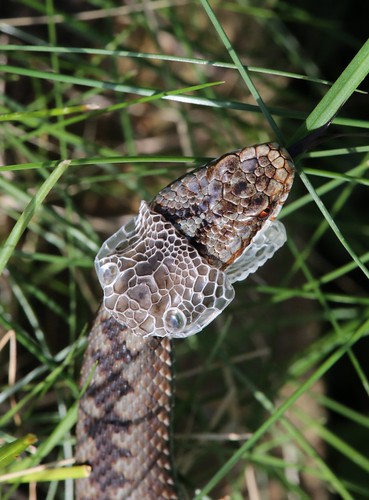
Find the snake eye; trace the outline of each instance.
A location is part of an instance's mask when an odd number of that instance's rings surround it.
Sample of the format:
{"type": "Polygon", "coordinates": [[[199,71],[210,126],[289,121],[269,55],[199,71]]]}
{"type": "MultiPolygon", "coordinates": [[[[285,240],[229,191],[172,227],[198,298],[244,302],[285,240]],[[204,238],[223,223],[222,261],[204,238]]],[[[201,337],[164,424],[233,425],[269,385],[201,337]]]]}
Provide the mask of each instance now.
{"type": "Polygon", "coordinates": [[[266,207],[265,209],[260,212],[259,217],[264,218],[265,218],[269,215],[271,211],[270,207],[266,207]]]}
{"type": "Polygon", "coordinates": [[[183,312],[175,308],[170,308],[165,312],[164,317],[164,324],[166,328],[170,333],[174,333],[179,332],[184,328],[187,322],[186,318],[183,312]]]}
{"type": "Polygon", "coordinates": [[[115,280],[118,274],[118,266],[114,263],[107,263],[103,265],[102,265],[99,270],[99,277],[101,281],[104,285],[108,285],[112,284],[115,280]]]}

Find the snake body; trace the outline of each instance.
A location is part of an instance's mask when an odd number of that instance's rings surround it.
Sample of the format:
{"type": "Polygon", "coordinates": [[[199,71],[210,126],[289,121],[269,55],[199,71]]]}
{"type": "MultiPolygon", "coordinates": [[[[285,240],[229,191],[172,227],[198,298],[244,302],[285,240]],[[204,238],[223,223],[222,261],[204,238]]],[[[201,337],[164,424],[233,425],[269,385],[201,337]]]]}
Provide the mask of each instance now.
{"type": "Polygon", "coordinates": [[[81,383],[88,386],[80,401],[77,429],[77,462],[91,464],[92,470],[89,478],[77,480],[77,499],[177,499],[178,495],[172,459],[171,424],[172,398],[172,338],[185,337],[199,332],[230,303],[234,295],[232,282],[243,279],[261,265],[285,242],[285,232],[281,223],[274,221],[288,195],[293,181],[294,165],[286,150],[273,143],[248,147],[225,155],[177,180],[162,190],[149,204],[142,202],[138,216],[112,236],[101,247],[94,263],[104,292],[104,299],[91,331],[83,365],[81,383]]]}

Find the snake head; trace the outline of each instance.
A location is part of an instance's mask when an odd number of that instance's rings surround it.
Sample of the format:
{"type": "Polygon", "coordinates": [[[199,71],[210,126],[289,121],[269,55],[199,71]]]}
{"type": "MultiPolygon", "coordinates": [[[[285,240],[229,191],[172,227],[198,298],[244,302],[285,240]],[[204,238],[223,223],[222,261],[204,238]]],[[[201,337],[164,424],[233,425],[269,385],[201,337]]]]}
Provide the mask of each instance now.
{"type": "Polygon", "coordinates": [[[222,271],[208,264],[187,239],[175,230],[174,226],[161,215],[150,210],[147,204],[143,200],[137,217],[121,228],[103,244],[95,260],[95,266],[99,280],[104,292],[104,306],[117,321],[131,329],[133,333],[142,336],[154,336],[186,337],[199,332],[219,314],[230,303],[234,296],[234,290],[226,274],[222,271]]]}
{"type": "Polygon", "coordinates": [[[257,235],[268,223],[276,218],[291,189],[295,171],[292,159],[286,150],[275,143],[267,143],[248,147],[225,154],[207,165],[187,174],[160,191],[151,204],[151,208],[173,223],[177,230],[186,236],[192,245],[211,263],[224,270],[239,258],[257,235]]]}
{"type": "Polygon", "coordinates": [[[138,216],[119,230],[104,243],[95,260],[96,270],[104,292],[104,306],[116,320],[138,335],[151,336],[187,337],[200,331],[218,315],[234,298],[232,283],[244,279],[262,265],[287,240],[283,225],[275,219],[288,195],[293,182],[294,170],[293,162],[287,151],[273,142],[249,147],[229,153],[184,176],[163,189],[150,204],[142,201],[138,216]]]}

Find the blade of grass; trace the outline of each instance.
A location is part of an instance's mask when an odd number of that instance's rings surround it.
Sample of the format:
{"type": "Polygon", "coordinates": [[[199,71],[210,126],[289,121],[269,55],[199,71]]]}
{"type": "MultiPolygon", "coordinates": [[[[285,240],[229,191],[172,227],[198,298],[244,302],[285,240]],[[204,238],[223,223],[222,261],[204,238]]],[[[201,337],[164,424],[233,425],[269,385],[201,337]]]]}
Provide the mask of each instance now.
{"type": "Polygon", "coordinates": [[[70,165],[70,160],[65,160],[60,162],[41,186],[39,190],[29,203],[24,211],[19,218],[5,242],[4,246],[0,251],[0,274],[2,273],[6,265],[22,235],[26,229],[29,223],[49,193],[61,177],[66,171],[70,165]]]}
{"type": "Polygon", "coordinates": [[[83,105],[73,106],[68,106],[60,108],[37,110],[39,111],[24,112],[4,113],[0,114],[0,122],[5,121],[21,121],[25,119],[34,118],[45,118],[49,117],[62,116],[78,113],[92,111],[97,109],[94,105],[84,104],[83,105]]]}
{"type": "MultiPolygon", "coordinates": [[[[56,53],[64,56],[68,54],[83,54],[133,58],[169,62],[176,62],[186,64],[202,65],[227,69],[237,69],[237,64],[190,57],[184,57],[167,54],[138,52],[123,50],[113,50],[84,47],[82,48],[76,47],[23,45],[8,45],[0,45],[0,51],[8,52],[19,51],[41,53],[56,53]]],[[[296,73],[271,68],[267,68],[256,66],[243,65],[245,69],[250,72],[276,76],[280,76],[292,79],[302,80],[323,85],[333,85],[330,81],[323,79],[296,73]]],[[[358,93],[367,94],[362,90],[357,90],[358,93]]]]}
{"type": "Polygon", "coordinates": [[[43,466],[27,469],[12,473],[6,474],[0,476],[0,483],[18,484],[25,483],[47,481],[47,482],[54,481],[61,481],[67,479],[75,479],[88,477],[91,471],[91,467],[87,465],[80,465],[82,466],[66,467],[56,467],[51,469],[45,466],[43,466]]]}
{"type": "Polygon", "coordinates": [[[209,86],[218,85],[224,82],[212,82],[210,83],[197,85],[170,92],[160,92],[154,89],[125,85],[117,83],[105,81],[99,81],[88,78],[76,77],[59,73],[57,74],[50,73],[46,71],[36,70],[7,65],[0,65],[0,71],[7,73],[31,77],[31,78],[42,79],[58,82],[69,83],[75,85],[81,85],[98,89],[113,90],[116,92],[130,93],[150,97],[160,95],[162,99],[175,100],[174,96],[182,92],[188,92],[197,90],[209,86]]]}
{"type": "Polygon", "coordinates": [[[250,76],[248,69],[243,65],[231,43],[213,11],[208,1],[206,0],[201,0],[201,3],[225,47],[243,79],[249,89],[257,104],[274,133],[279,143],[284,145],[284,142],[282,134],[274,120],[255,86],[250,76]]]}
{"type": "Polygon", "coordinates": [[[361,414],[358,412],[322,394],[313,393],[312,396],[321,404],[332,411],[341,415],[347,419],[369,429],[369,417],[361,414]]]}
{"type": "Polygon", "coordinates": [[[333,118],[369,73],[369,38],[356,55],[334,83],[332,86],[309,115],[304,123],[298,129],[296,133],[291,139],[290,144],[293,144],[310,132],[323,126],[333,118]]]}
{"type": "MultiPolygon", "coordinates": [[[[70,166],[97,165],[95,164],[101,165],[127,163],[137,164],[144,163],[177,163],[194,164],[200,162],[207,162],[213,158],[202,158],[178,156],[148,156],[121,156],[117,155],[112,157],[95,157],[70,160],[70,166]]],[[[55,161],[45,162],[35,162],[2,166],[0,168],[0,172],[25,170],[41,168],[54,168],[60,163],[56,159],[55,161]]],[[[153,172],[150,168],[146,173],[148,175],[153,172]]],[[[126,176],[132,174],[120,174],[126,176]]]]}
{"type": "MultiPolygon", "coordinates": [[[[234,454],[221,468],[196,496],[194,500],[200,500],[215,487],[218,483],[236,464],[242,457],[244,452],[252,448],[262,437],[285,413],[300,397],[303,394],[312,387],[314,383],[322,377],[338,360],[342,358],[353,345],[365,334],[369,334],[369,319],[354,332],[350,340],[331,355],[289,398],[285,400],[265,422],[259,427],[248,441],[242,446],[234,454]]],[[[342,498],[348,498],[344,494],[342,498]]],[[[342,494],[342,490],[337,492],[342,494]]]]}
{"type": "Polygon", "coordinates": [[[358,268],[362,271],[365,276],[369,279],[369,271],[347,242],[337,225],[331,216],[328,209],[327,209],[308,178],[304,172],[300,172],[300,177],[308,191],[318,207],[330,226],[332,230],[341,244],[355,262],[358,268]]]}
{"type": "MultiPolygon", "coordinates": [[[[301,138],[311,131],[320,128],[330,121],[369,73],[369,40],[367,40],[360,50],[345,69],[333,85],[310,114],[303,125],[300,127],[291,141],[291,143],[297,142],[301,138]]],[[[301,172],[300,177],[308,191],[330,226],[332,230],[342,245],[364,274],[369,280],[369,271],[346,241],[344,237],[319,196],[312,185],[305,172],[301,172]]]]}
{"type": "Polygon", "coordinates": [[[315,429],[316,433],[332,447],[342,454],[350,459],[351,461],[364,470],[369,473],[369,459],[348,444],[335,434],[322,425],[315,419],[307,415],[308,414],[297,409],[294,409],[294,413],[298,415],[298,416],[305,426],[311,429],[315,429]]]}
{"type": "Polygon", "coordinates": [[[36,436],[32,435],[33,434],[29,434],[24,437],[15,440],[15,441],[6,444],[0,447],[0,470],[8,465],[15,460],[15,458],[27,449],[30,445],[35,443],[37,440],[36,436]]]}
{"type": "MultiPolygon", "coordinates": [[[[340,480],[326,463],[304,435],[301,429],[284,416],[282,416],[280,420],[281,425],[287,433],[281,437],[289,441],[292,439],[306,454],[317,466],[320,474],[328,482],[338,491],[340,491],[343,498],[351,498],[350,495],[340,480]]],[[[239,377],[243,382],[252,392],[256,400],[272,415],[276,410],[274,403],[263,393],[246,377],[235,367],[231,367],[235,372],[237,377],[239,377]]],[[[273,443],[272,448],[279,446],[273,443]]],[[[256,447],[255,448],[255,456],[257,454],[256,447]]],[[[263,453],[259,446],[259,452],[263,453]]]]}

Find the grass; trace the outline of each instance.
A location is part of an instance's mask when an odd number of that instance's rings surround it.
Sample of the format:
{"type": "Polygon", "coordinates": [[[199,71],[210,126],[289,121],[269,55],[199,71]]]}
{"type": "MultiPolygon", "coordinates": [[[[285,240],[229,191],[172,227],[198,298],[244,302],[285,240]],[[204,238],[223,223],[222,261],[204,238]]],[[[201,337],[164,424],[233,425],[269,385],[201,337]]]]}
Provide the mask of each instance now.
{"type": "Polygon", "coordinates": [[[104,0],[86,2],[83,8],[38,1],[20,0],[16,11],[12,5],[1,24],[0,70],[3,74],[0,105],[1,160],[0,175],[0,295],[0,410],[0,498],[73,498],[73,478],[87,473],[83,468],[72,466],[79,370],[89,326],[101,296],[91,264],[100,243],[121,224],[123,215],[136,212],[141,198],[147,199],[187,169],[235,148],[275,139],[288,145],[334,118],[324,142],[298,160],[298,175],[289,200],[281,214],[289,236],[286,246],[255,276],[236,286],[237,297],[227,311],[200,335],[176,343],[177,373],[175,421],[175,450],[181,484],[188,497],[271,498],[369,498],[368,350],[369,317],[368,280],[368,141],[367,94],[364,80],[369,72],[369,45],[360,32],[360,17],[348,1],[340,0],[328,17],[308,1],[297,7],[281,2],[253,4],[241,1],[155,2],[123,6],[104,0]]]}

